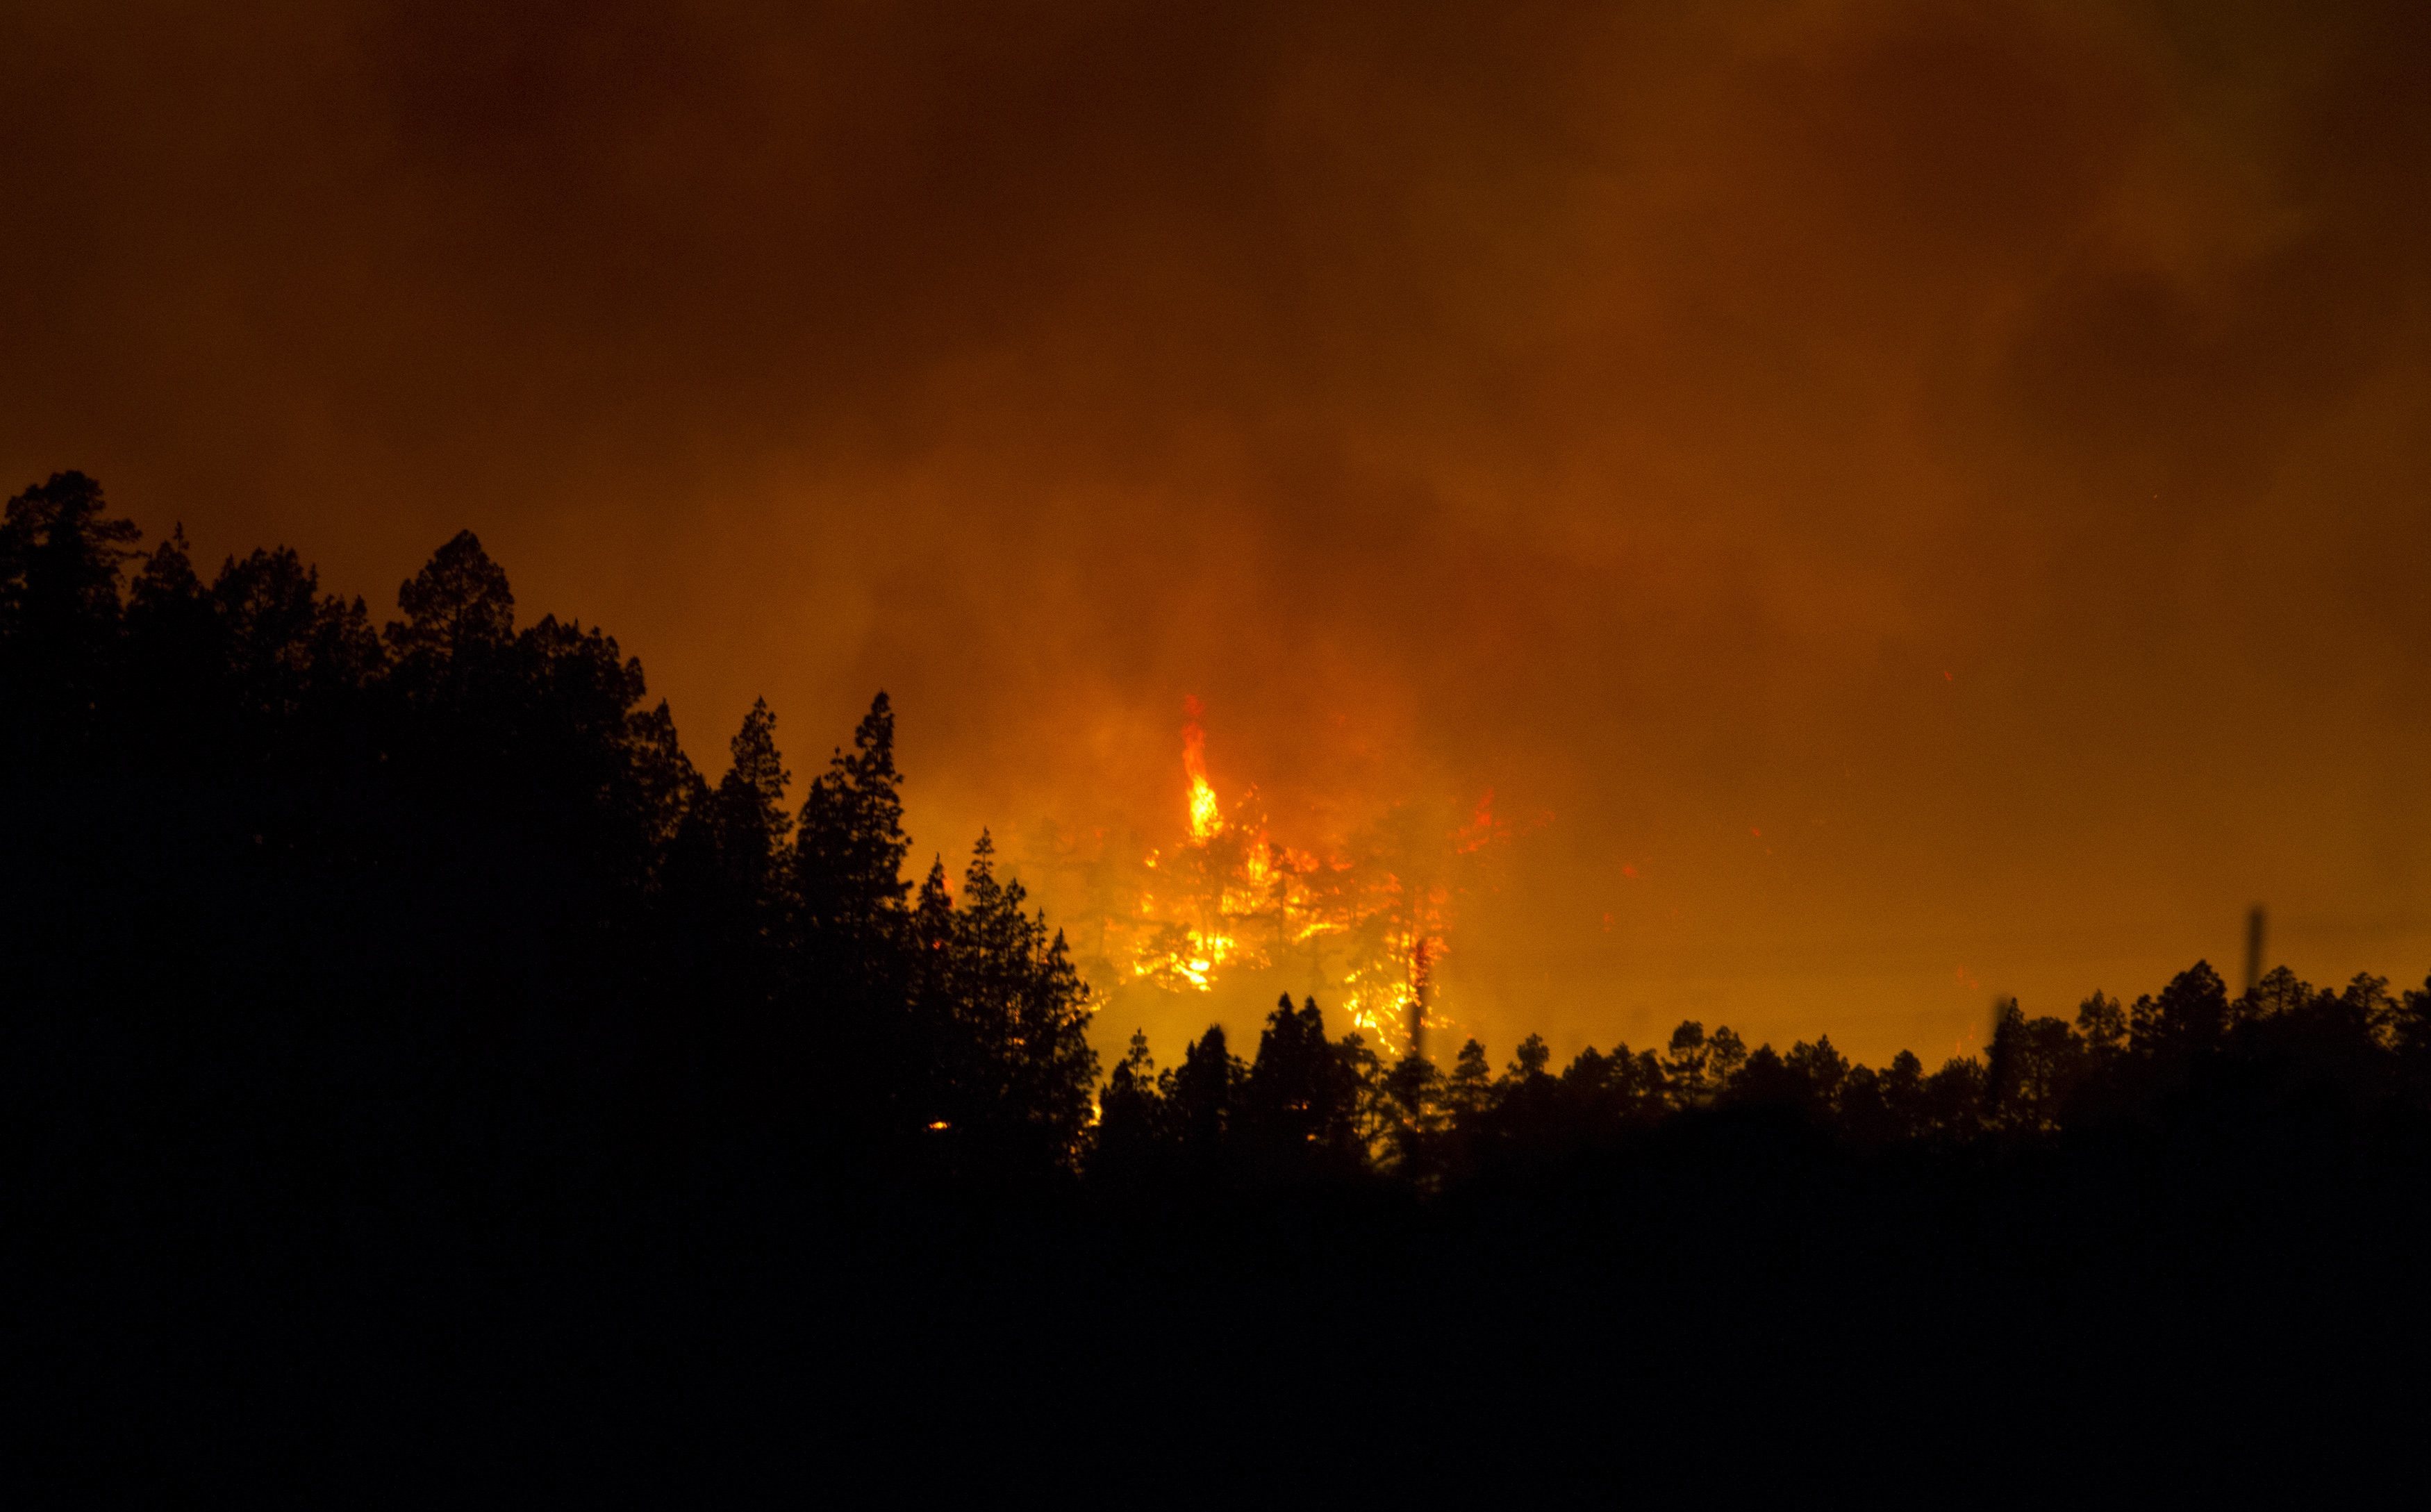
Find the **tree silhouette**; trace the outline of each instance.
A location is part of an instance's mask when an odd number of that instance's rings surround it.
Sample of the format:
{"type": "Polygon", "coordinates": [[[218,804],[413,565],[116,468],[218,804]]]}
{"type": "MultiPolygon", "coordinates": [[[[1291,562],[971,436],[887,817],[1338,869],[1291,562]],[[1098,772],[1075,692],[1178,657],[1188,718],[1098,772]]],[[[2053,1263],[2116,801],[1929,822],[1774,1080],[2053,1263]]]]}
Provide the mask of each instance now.
{"type": "MultiPolygon", "coordinates": [[[[1856,1066],[1822,1033],[1782,1051],[1692,1019],[1655,1050],[1585,1047],[1560,1067],[1542,1035],[1522,1037],[1501,1077],[1473,1038],[1446,1073],[1416,1055],[1386,1067],[1356,1033],[1331,1040],[1316,999],[1277,1001],[1245,1067],[1215,1024],[1161,1071],[1142,1033],[1098,1084],[1088,991],[1063,939],[981,834],[958,882],[939,861],[910,887],[893,707],[881,693],[792,810],[773,712],[755,702],[713,788],[686,757],[672,712],[606,631],[547,615],[519,630],[508,575],[463,531],[402,585],[385,630],[291,550],[252,550],[201,580],[181,530],[144,552],[90,478],[64,472],[11,499],[0,533],[0,1124],[12,1225],[71,1279],[33,1297],[126,1277],[126,1359],[218,1277],[239,1319],[199,1357],[231,1369],[341,1272],[368,1316],[419,1287],[457,1350],[526,1312],[579,1314],[583,1336],[648,1336],[647,1358],[688,1358],[705,1336],[749,1336],[830,1297],[863,1312],[874,1357],[925,1392],[965,1388],[980,1361],[1023,1373],[1072,1355],[1073,1319],[1118,1296],[1185,1320],[1194,1339],[1240,1329],[1246,1400],[1326,1351],[1402,1374],[1448,1362],[1495,1390],[1558,1357],[1597,1372],[1633,1357],[1741,1386],[1752,1360],[1872,1357],[1933,1380],[1961,1346],[2031,1385],[2032,1341],[2073,1337],[2077,1358],[2109,1360],[2142,1312],[2181,1305],[2177,1339],[2246,1341],[2273,1309],[2376,1338],[2404,1315],[2431,1241],[2431,980],[2401,990],[2370,972],[2320,987],[2279,966],[2235,998],[2201,961],[2129,1008],[2097,991],[2066,1021],[2003,1000],[1984,1057],[1856,1066]],[[1830,1329],[1737,1301],[1633,1310],[1626,1297],[1682,1295],[1686,1276],[1717,1297],[1828,1295],[1874,1319],[1909,1305],[1964,1327],[1830,1329]],[[1408,1323],[1468,1293],[1544,1299],[1591,1338],[1408,1323]],[[528,1277],[513,1299],[468,1277],[528,1277]]],[[[1224,1348],[1119,1352],[1118,1368],[1216,1383],[1224,1348]]],[[[301,1380],[352,1380],[363,1354],[344,1335],[301,1380]]]]}
{"type": "Polygon", "coordinates": [[[2063,1020],[2048,1016],[2027,1019],[2013,998],[2000,1002],[1986,1065],[1987,1117],[1995,1126],[2018,1132],[2045,1134],[2057,1130],[2087,1068],[2088,1053],[2085,1044],[2063,1020]]]}
{"type": "Polygon", "coordinates": [[[1493,1103],[1492,1083],[1484,1046],[1473,1037],[1465,1042],[1456,1056],[1454,1069],[1447,1081],[1445,1101],[1456,1118],[1473,1119],[1484,1114],[1493,1103]]]}
{"type": "Polygon", "coordinates": [[[1163,1167],[1172,1135],[1167,1103],[1160,1085],[1145,1032],[1134,1031],[1124,1057],[1113,1067],[1100,1100],[1100,1115],[1089,1163],[1092,1175],[1124,1189],[1136,1189],[1156,1178],[1163,1167]]]}
{"type": "Polygon", "coordinates": [[[909,883],[900,872],[910,843],[901,827],[900,778],[894,760],[894,714],[886,695],[880,692],[855,731],[851,752],[837,748],[828,770],[812,781],[801,809],[796,863],[796,887],[802,924],[812,948],[841,963],[858,952],[879,950],[897,934],[909,883]]]}
{"type": "Polygon", "coordinates": [[[2181,1058],[2216,1048],[2229,1024],[2228,1000],[2224,983],[2206,962],[2199,962],[2171,980],[2157,999],[2140,998],[2130,1014],[2130,1037],[2137,1050],[2148,1055],[2181,1058]]]}
{"type": "Polygon", "coordinates": [[[476,535],[467,529],[442,546],[423,568],[399,587],[398,605],[405,618],[387,627],[386,637],[409,683],[426,682],[444,669],[464,666],[501,653],[514,633],[515,603],[505,573],[485,552],[476,535]]]}
{"type": "Polygon", "coordinates": [[[1258,1168],[1277,1178],[1350,1169],[1366,1157],[1358,1123],[1364,1045],[1335,1045],[1327,1038],[1322,1014],[1312,997],[1297,1009],[1285,995],[1266,1021],[1240,1099],[1241,1133],[1258,1168]]]}
{"type": "Polygon", "coordinates": [[[738,899],[747,899],[758,910],[772,911],[779,902],[777,861],[795,822],[784,799],[791,774],[785,770],[774,738],[775,717],[763,699],[756,701],[729,744],[730,766],[714,790],[712,809],[719,852],[738,899]]]}
{"type": "Polygon", "coordinates": [[[0,690],[10,707],[29,716],[12,720],[21,742],[26,735],[47,735],[75,743],[89,733],[120,624],[119,580],[140,533],[130,521],[108,516],[100,484],[80,472],[63,472],[11,497],[0,521],[0,690]]]}
{"type": "Polygon", "coordinates": [[[1383,1119],[1377,1145],[1387,1171],[1423,1190],[1435,1190],[1444,1177],[1447,1162],[1443,1142],[1451,1123],[1441,1072],[1426,1058],[1414,1054],[1400,1059],[1385,1074],[1381,1084],[1383,1119]]]}
{"type": "Polygon", "coordinates": [[[933,869],[913,914],[914,1016],[933,1062],[925,1118],[966,1168],[1008,1172],[1063,1170],[1077,1163],[1092,1110],[1097,1060],[1084,1036],[1091,1010],[1088,989],[1072,964],[1064,937],[1025,908],[1028,894],[1018,882],[997,877],[993,841],[984,832],[974,848],[959,901],[947,897],[941,866],[933,869]]]}
{"type": "Polygon", "coordinates": [[[1239,1091],[1247,1071],[1231,1053],[1221,1025],[1211,1025],[1204,1034],[1185,1047],[1182,1062],[1161,1078],[1161,1088],[1169,1108],[1172,1131],[1181,1153],[1182,1168],[1200,1181],[1225,1169],[1239,1091]]]}

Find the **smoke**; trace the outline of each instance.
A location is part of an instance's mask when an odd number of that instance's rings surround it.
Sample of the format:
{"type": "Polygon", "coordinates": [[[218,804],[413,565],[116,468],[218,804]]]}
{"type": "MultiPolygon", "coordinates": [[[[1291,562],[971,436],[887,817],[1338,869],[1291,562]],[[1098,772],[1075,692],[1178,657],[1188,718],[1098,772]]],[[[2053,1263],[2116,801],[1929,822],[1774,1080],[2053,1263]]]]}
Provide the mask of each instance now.
{"type": "Polygon", "coordinates": [[[1496,888],[1466,907],[1439,984],[1445,1010],[1493,1040],[1647,1041],[1685,1016],[1880,1054],[1951,1041],[2000,989],[2054,1013],[2097,984],[2133,994],[2201,952],[2226,959],[2255,896],[2306,974],[2422,969],[2431,849],[2425,286],[2431,267],[2431,22],[2407,6],[2065,5],[602,4],[210,7],[158,2],[0,16],[13,86],[0,108],[0,186],[16,220],[0,256],[0,459],[22,479],[80,465],[153,530],[180,519],[207,552],[286,541],[377,601],[455,529],[475,527],[531,605],[606,623],[643,660],[704,762],[763,693],[797,773],[813,766],[879,685],[897,697],[918,840],[953,856],[986,823],[1027,836],[1104,829],[1158,846],[1182,829],[1182,699],[1204,699],[1211,778],[1227,799],[1255,784],[1279,832],[1351,835],[1402,806],[1550,816],[1505,847],[1496,888]]]}

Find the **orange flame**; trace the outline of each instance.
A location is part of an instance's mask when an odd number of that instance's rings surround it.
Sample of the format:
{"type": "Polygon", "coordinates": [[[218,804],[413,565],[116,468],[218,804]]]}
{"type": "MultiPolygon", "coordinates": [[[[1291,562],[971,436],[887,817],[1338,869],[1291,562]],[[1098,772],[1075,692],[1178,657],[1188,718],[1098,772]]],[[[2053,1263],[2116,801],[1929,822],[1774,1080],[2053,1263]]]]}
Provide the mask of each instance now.
{"type": "Polygon", "coordinates": [[[1193,840],[1202,843],[1220,832],[1224,828],[1217,798],[1206,773],[1203,730],[1200,723],[1203,709],[1196,696],[1185,699],[1186,720],[1183,729],[1183,764],[1190,786],[1188,797],[1188,824],[1193,840]]]}
{"type": "MultiPolygon", "coordinates": [[[[1108,913],[1104,964],[1117,974],[1110,988],[1132,984],[1168,992],[1209,993],[1238,973],[1275,972],[1298,990],[1315,989],[1381,1052],[1396,1056],[1408,1049],[1420,1015],[1439,1027],[1445,1021],[1433,997],[1433,977],[1445,956],[1453,888],[1441,882],[1413,882],[1372,858],[1305,849],[1276,843],[1250,790],[1239,796],[1229,820],[1207,771],[1202,705],[1188,698],[1182,735],[1187,832],[1178,845],[1144,856],[1136,902],[1108,913]]],[[[1482,849],[1508,832],[1493,814],[1490,789],[1467,823],[1442,838],[1443,853],[1414,859],[1428,872],[1482,849]]]]}

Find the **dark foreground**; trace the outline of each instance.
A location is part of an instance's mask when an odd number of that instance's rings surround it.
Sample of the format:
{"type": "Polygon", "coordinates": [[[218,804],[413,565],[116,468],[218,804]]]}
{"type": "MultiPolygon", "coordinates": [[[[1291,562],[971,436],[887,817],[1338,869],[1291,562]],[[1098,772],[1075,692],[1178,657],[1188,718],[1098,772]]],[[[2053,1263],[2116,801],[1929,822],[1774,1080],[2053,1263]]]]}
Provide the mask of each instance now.
{"type": "Polygon", "coordinates": [[[68,1499],[306,1501],[904,1499],[926,1487],[1110,1502],[1517,1495],[1557,1482],[1609,1501],[1769,1482],[1791,1496],[1984,1501],[2225,1480],[2299,1492],[2403,1460],[2419,1432],[2431,1240],[2431,995],[2363,976],[2333,992],[2272,971],[2236,997],[2201,963],[2132,1006],[2095,993],[2070,1022],[2003,1008],[1984,1059],[1852,1067],[1823,1039],[1781,1052],[1686,1022],[1661,1050],[1585,1051],[1558,1072],[1533,1036],[1499,1074],[1472,1041],[1449,1072],[1328,1036],[1318,1004],[1278,1004],[1245,1062],[1213,1028],[1161,1072],[1142,1040],[1100,1079],[1080,973],[982,839],[960,882],[910,883],[885,698],[795,801],[765,708],[746,714],[714,787],[696,772],[612,639],[549,617],[519,630],[505,577],[468,533],[440,548],[381,630],[286,551],[230,561],[206,584],[176,540],[142,553],[90,479],[65,473],[10,500],[0,532],[0,1191],[11,1485],[68,1499]]]}
{"type": "Polygon", "coordinates": [[[508,1486],[586,1496],[691,1485],[878,1497],[916,1486],[1381,1486],[1442,1477],[1517,1486],[1546,1476],[1617,1488],[1922,1473],[1993,1475],[2003,1487],[2167,1466],[2172,1474],[2350,1470],[2419,1433],[2425,1246],[2422,1130],[2387,1130],[2379,1147],[2225,1151],[2156,1137],[1994,1157],[1852,1153],[1798,1126],[1725,1115],[1667,1130],[1643,1150],[1481,1183],[1430,1201],[1386,1190],[1231,1193],[1140,1208],[1074,1191],[984,1194],[783,1184],[643,1200],[605,1186],[576,1201],[426,1212],[251,1185],[260,1172],[181,1170],[146,1200],[112,1193],[32,1225],[38,1284],[19,1295],[16,1358],[39,1362],[17,1415],[73,1486],[286,1487],[315,1496],[508,1486]]]}

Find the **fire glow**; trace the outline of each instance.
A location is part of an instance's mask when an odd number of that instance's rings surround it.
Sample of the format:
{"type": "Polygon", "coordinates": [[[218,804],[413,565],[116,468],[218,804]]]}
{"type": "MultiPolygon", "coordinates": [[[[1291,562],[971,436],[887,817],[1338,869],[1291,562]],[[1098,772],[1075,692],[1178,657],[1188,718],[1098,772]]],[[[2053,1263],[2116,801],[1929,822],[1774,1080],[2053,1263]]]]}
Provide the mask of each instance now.
{"type": "Polygon", "coordinates": [[[1182,730],[1183,830],[1178,841],[1140,857],[1134,895],[1105,909],[1093,972],[1110,997],[1141,990],[1187,995],[1212,994],[1232,986],[1309,991],[1383,1055],[1396,1057],[1419,1048],[1424,1032],[1449,1027],[1434,990],[1436,969],[1447,954],[1454,907],[1480,855],[1508,833],[1493,813],[1490,788],[1458,827],[1431,829],[1401,809],[1400,825],[1380,826],[1350,842],[1304,848],[1276,839],[1251,788],[1232,799],[1230,815],[1208,771],[1202,707],[1192,697],[1182,730]]]}

